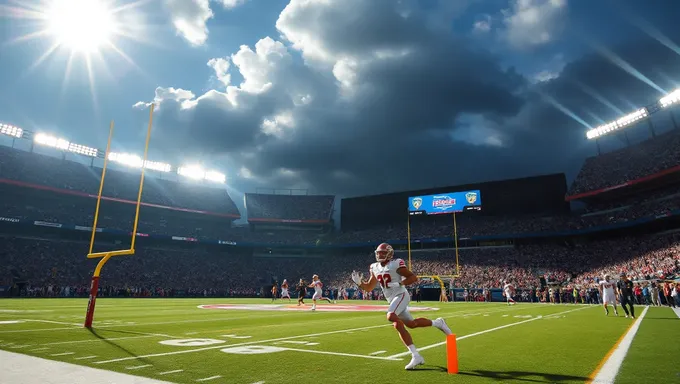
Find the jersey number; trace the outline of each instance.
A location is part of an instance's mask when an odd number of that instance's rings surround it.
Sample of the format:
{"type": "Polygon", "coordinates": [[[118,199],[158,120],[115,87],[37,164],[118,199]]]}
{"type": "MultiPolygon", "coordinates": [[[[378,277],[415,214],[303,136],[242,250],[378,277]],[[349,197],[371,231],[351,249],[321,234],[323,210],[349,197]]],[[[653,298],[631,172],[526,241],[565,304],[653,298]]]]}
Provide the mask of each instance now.
{"type": "Polygon", "coordinates": [[[376,278],[380,284],[383,288],[387,288],[388,285],[391,281],[391,275],[389,274],[385,274],[381,275],[376,275],[376,278]]]}

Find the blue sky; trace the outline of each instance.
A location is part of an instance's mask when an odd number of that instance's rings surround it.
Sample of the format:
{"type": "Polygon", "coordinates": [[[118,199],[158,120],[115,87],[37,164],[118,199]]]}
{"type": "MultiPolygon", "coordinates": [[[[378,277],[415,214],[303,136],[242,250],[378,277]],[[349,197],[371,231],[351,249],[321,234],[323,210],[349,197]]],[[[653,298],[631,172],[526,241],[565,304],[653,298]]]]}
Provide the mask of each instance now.
{"type": "MultiPolygon", "coordinates": [[[[97,54],[73,53],[69,71],[70,46],[62,45],[41,61],[37,60],[55,44],[55,34],[30,35],[48,28],[51,1],[0,1],[0,85],[0,121],[31,130],[54,134],[84,145],[105,148],[109,120],[117,121],[113,150],[141,154],[149,103],[158,106],[149,158],[178,165],[197,162],[226,174],[230,188],[251,193],[257,188],[301,188],[347,196],[561,172],[573,177],[586,156],[595,154],[595,146],[585,140],[586,125],[595,126],[637,106],[647,105],[680,85],[680,29],[674,16],[680,14],[680,3],[671,1],[501,0],[318,0],[190,0],[106,1],[120,33],[110,40],[116,51],[104,44],[97,54]]],[[[602,145],[611,149],[622,143],[614,137],[602,145]]],[[[667,116],[658,116],[659,130],[668,125],[667,116]]]]}

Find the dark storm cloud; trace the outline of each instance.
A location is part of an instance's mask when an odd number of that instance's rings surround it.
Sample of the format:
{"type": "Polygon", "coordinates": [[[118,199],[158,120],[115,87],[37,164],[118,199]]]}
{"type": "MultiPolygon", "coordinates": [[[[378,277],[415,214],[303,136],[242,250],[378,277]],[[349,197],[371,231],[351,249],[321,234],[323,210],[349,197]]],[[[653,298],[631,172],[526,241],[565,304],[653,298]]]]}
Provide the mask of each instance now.
{"type": "MultiPolygon", "coordinates": [[[[196,105],[182,110],[179,103],[161,97],[160,125],[181,140],[185,151],[210,151],[228,156],[232,175],[244,166],[252,176],[233,180],[245,189],[264,184],[271,187],[308,186],[323,192],[350,195],[426,187],[574,170],[593,148],[585,143],[585,128],[554,106],[557,102],[594,126],[593,114],[607,120],[617,116],[582,90],[582,84],[596,90],[623,110],[630,109],[613,95],[625,94],[633,103],[645,103],[661,95],[654,89],[621,70],[600,54],[587,55],[568,64],[557,79],[533,85],[512,69],[502,70],[499,59],[427,25],[427,17],[415,9],[395,7],[391,1],[342,1],[329,5],[294,1],[283,12],[276,25],[295,50],[272,44],[255,49],[259,60],[242,61],[238,69],[259,83],[272,83],[266,92],[256,93],[233,89],[226,94],[236,95],[233,100],[218,92],[190,101],[196,105]],[[262,122],[282,113],[291,115],[291,126],[282,125],[279,134],[263,134],[262,122]],[[465,129],[466,136],[479,136],[474,145],[454,138],[465,129]],[[302,52],[306,65],[287,56],[297,52],[302,52]]],[[[612,50],[659,85],[664,76],[680,78],[678,56],[652,40],[639,37],[612,50]]]]}

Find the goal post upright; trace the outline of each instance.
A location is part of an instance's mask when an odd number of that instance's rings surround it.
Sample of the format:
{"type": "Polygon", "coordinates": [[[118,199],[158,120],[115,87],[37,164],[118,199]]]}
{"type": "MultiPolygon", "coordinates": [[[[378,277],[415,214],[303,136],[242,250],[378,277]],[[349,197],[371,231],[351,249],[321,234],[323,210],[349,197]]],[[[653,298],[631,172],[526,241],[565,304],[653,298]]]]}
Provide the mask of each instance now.
{"type": "Polygon", "coordinates": [[[91,328],[94,316],[95,306],[98,293],[100,275],[103,267],[110,258],[117,256],[134,255],[139,216],[145,175],[145,167],[147,162],[148,150],[153,123],[154,104],[151,104],[143,157],[141,165],[141,172],[132,231],[131,236],[131,241],[129,249],[107,251],[101,252],[93,252],[101,201],[110,152],[115,122],[111,121],[99,188],[92,228],[89,251],[87,255],[88,259],[100,259],[93,273],[84,327],[91,328]]]}

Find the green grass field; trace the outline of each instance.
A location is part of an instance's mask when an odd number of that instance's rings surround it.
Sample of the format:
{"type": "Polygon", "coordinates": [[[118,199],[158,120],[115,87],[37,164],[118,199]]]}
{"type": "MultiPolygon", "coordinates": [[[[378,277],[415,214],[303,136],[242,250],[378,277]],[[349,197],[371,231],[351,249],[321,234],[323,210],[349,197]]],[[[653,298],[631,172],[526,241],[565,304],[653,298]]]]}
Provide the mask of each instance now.
{"type": "MultiPolygon", "coordinates": [[[[512,307],[491,303],[422,303],[440,310],[415,312],[416,317],[444,317],[458,338],[459,375],[446,374],[446,357],[443,334],[434,328],[412,330],[415,341],[427,363],[415,371],[404,371],[410,357],[390,324],[386,323],[384,312],[308,311],[201,309],[201,304],[270,304],[270,300],[185,299],[98,299],[93,330],[82,328],[87,299],[9,299],[0,301],[0,348],[7,351],[179,383],[293,383],[315,381],[321,383],[385,383],[409,380],[425,383],[520,383],[581,383],[586,381],[631,324],[632,320],[622,317],[605,317],[600,306],[520,304],[512,307]]],[[[667,383],[680,381],[680,366],[676,363],[680,344],[680,318],[669,308],[649,308],[615,383],[667,383]]],[[[334,306],[384,304],[383,302],[340,302],[334,306]]]]}

